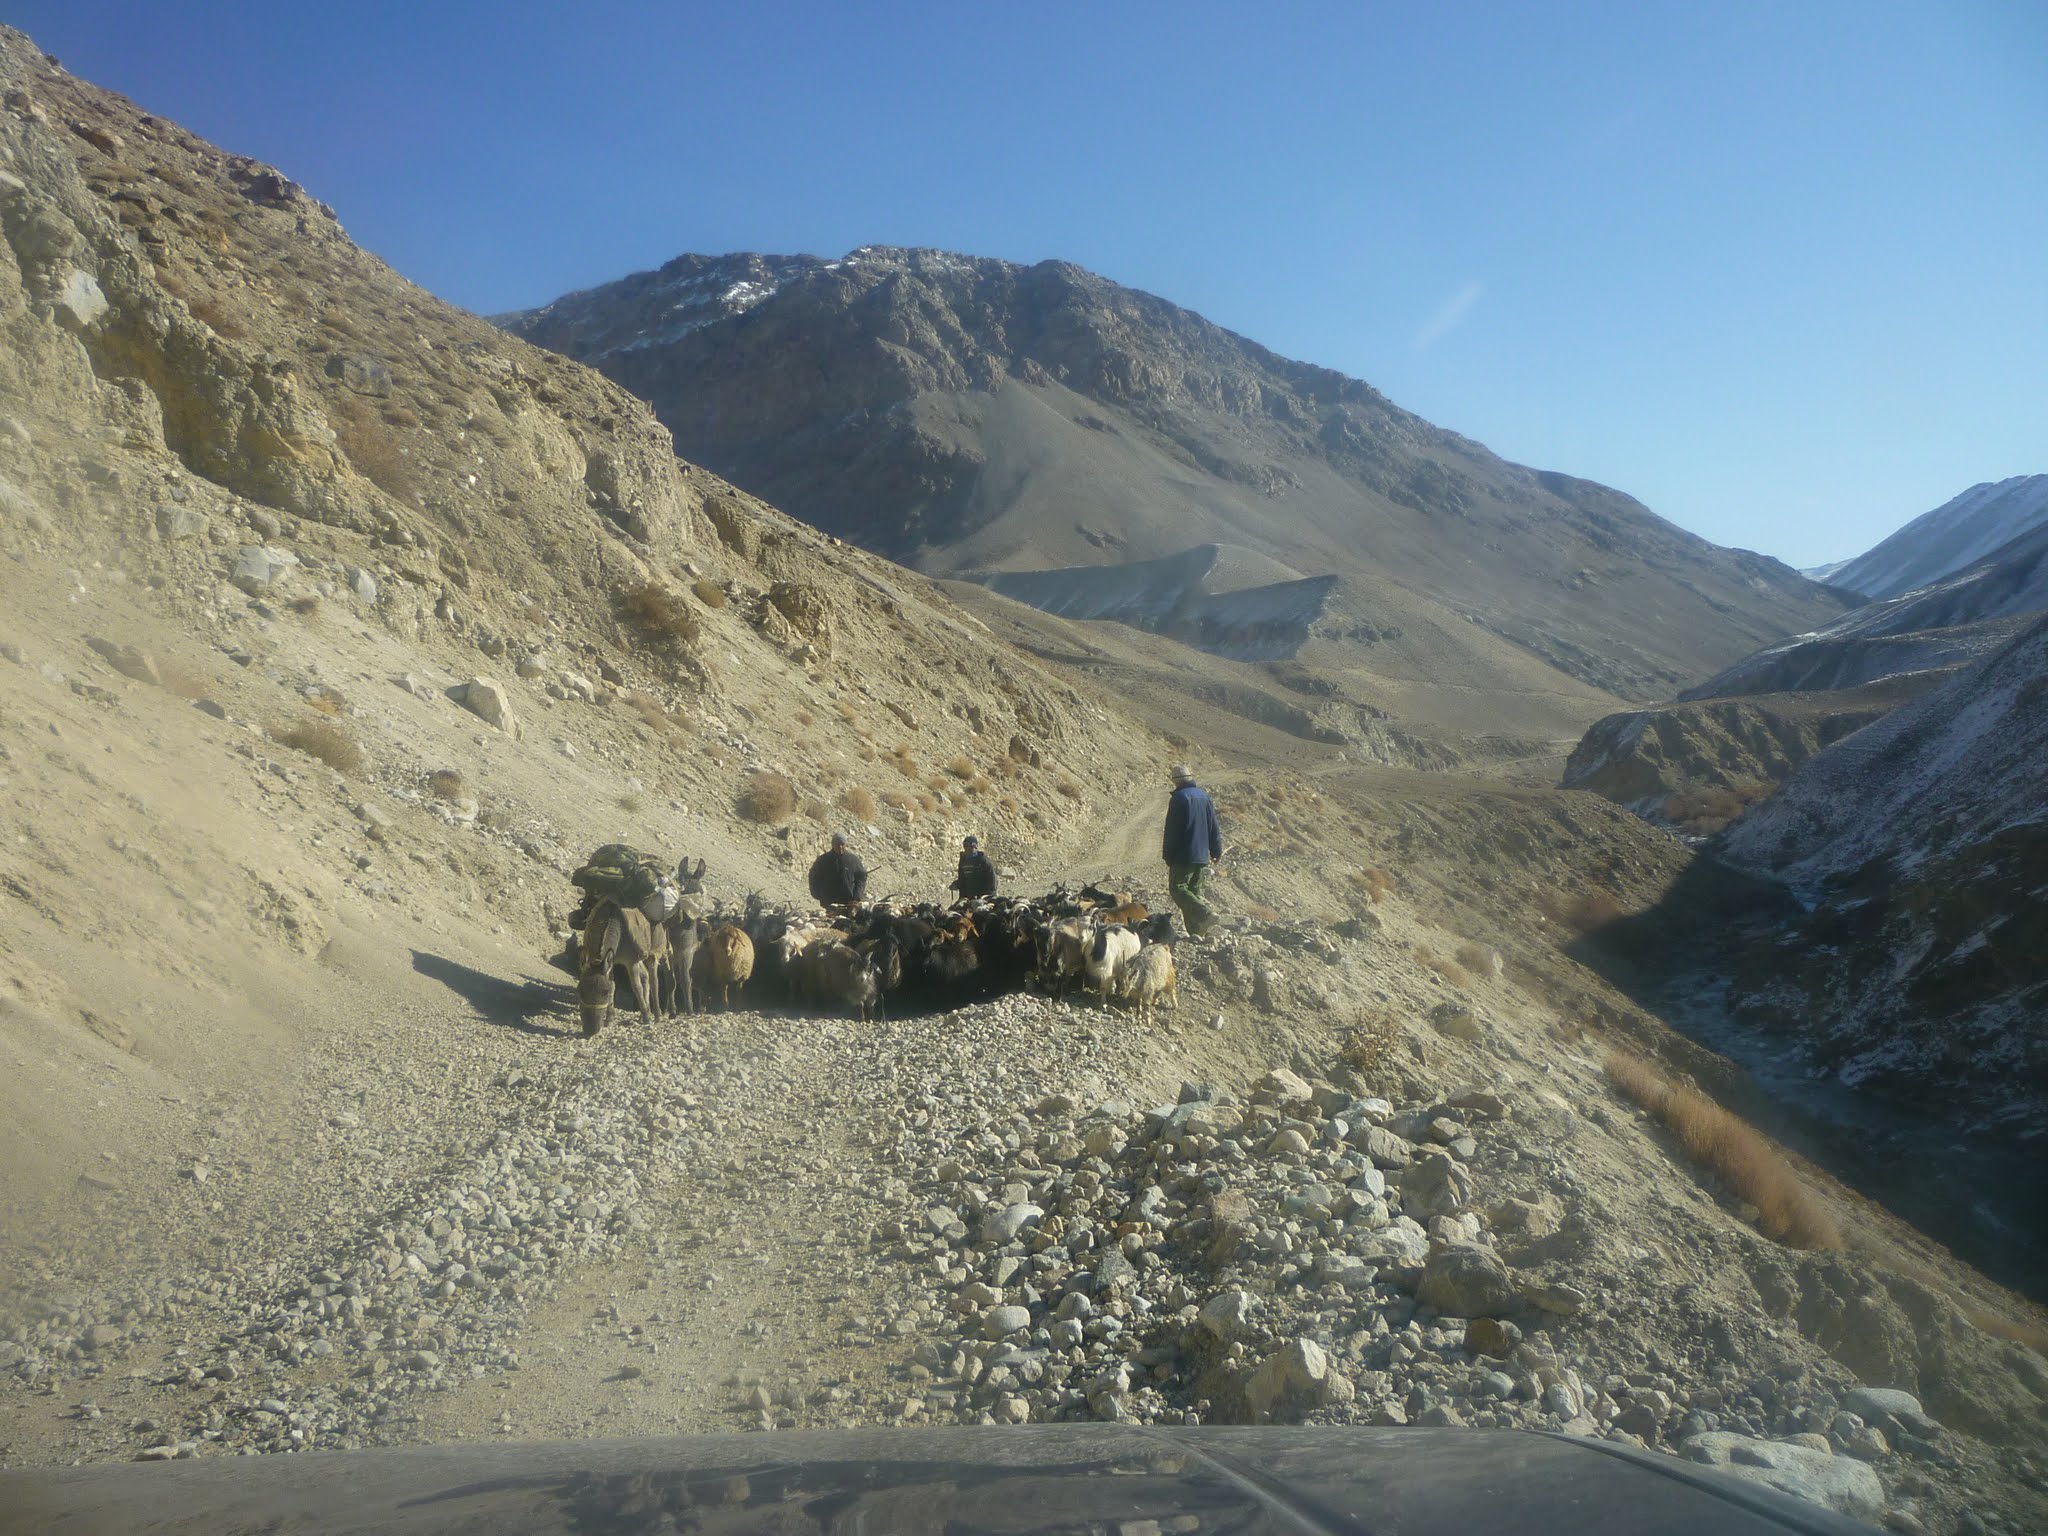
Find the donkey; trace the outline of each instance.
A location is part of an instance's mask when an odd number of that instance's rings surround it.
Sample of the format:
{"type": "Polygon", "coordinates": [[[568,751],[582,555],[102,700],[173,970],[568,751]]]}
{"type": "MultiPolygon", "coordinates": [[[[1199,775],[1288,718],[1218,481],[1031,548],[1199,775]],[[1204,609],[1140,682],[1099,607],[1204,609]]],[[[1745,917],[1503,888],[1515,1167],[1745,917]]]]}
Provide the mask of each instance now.
{"type": "Polygon", "coordinates": [[[584,1035],[593,1036],[613,1017],[616,989],[614,966],[624,968],[643,1021],[652,1022],[661,1003],[657,985],[660,967],[667,955],[667,928],[651,921],[639,908],[622,907],[607,898],[595,905],[582,932],[578,990],[584,1035]]]}

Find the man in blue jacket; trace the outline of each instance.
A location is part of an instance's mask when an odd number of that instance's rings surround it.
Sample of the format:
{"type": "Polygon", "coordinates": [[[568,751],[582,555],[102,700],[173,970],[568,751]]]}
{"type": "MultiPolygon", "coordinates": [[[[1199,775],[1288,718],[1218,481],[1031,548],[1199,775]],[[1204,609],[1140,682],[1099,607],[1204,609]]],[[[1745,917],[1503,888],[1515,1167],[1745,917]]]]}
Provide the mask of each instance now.
{"type": "Polygon", "coordinates": [[[1169,867],[1170,893],[1191,935],[1200,937],[1212,929],[1217,919],[1201,897],[1214,865],[1220,864],[1224,852],[1218,817],[1212,802],[1185,765],[1174,765],[1170,771],[1175,787],[1169,800],[1164,830],[1162,856],[1169,867]]]}

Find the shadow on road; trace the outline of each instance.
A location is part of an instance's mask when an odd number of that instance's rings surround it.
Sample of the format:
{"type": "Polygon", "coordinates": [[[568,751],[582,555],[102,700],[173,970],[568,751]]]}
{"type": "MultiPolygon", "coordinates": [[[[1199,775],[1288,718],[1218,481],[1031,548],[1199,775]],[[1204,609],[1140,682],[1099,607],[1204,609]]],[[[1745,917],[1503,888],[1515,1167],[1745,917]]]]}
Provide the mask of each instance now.
{"type": "Polygon", "coordinates": [[[528,975],[517,980],[488,974],[440,955],[414,950],[413,967],[417,973],[443,983],[469,1003],[481,1018],[494,1024],[544,1036],[582,1033],[573,1006],[573,993],[562,984],[528,975]],[[562,1020],[562,1027],[552,1027],[553,1020],[562,1020]]]}

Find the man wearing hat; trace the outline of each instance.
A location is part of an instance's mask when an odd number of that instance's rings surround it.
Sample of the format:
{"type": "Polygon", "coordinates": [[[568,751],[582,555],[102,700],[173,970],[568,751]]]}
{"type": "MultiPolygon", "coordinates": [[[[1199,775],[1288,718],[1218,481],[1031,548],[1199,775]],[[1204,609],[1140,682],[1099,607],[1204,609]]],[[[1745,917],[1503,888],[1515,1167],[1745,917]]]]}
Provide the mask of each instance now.
{"type": "Polygon", "coordinates": [[[833,833],[829,850],[818,857],[810,868],[808,882],[812,897],[823,907],[858,904],[864,897],[868,876],[863,861],[852,852],[843,833],[833,833]]]}
{"type": "Polygon", "coordinates": [[[1169,867],[1169,891],[1191,935],[1200,937],[1212,929],[1217,919],[1201,897],[1214,865],[1220,863],[1224,852],[1218,817],[1212,802],[1186,765],[1176,764],[1169,771],[1175,787],[1169,800],[1164,828],[1162,857],[1169,867]]]}
{"type": "Polygon", "coordinates": [[[967,835],[963,841],[956,879],[948,886],[964,901],[995,894],[997,883],[997,872],[988,855],[980,850],[977,836],[967,835]]]}

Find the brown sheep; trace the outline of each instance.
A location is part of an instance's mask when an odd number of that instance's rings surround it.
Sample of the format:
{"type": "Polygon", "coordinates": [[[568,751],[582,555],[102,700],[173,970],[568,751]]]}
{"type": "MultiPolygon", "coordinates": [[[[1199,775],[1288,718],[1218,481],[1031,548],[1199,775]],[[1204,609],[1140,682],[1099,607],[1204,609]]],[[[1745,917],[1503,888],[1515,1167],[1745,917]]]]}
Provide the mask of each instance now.
{"type": "Polygon", "coordinates": [[[740,927],[730,922],[714,927],[699,945],[693,964],[693,979],[697,988],[707,994],[713,988],[718,989],[721,1008],[730,1008],[732,991],[743,987],[752,975],[755,955],[752,941],[740,927]]]}

